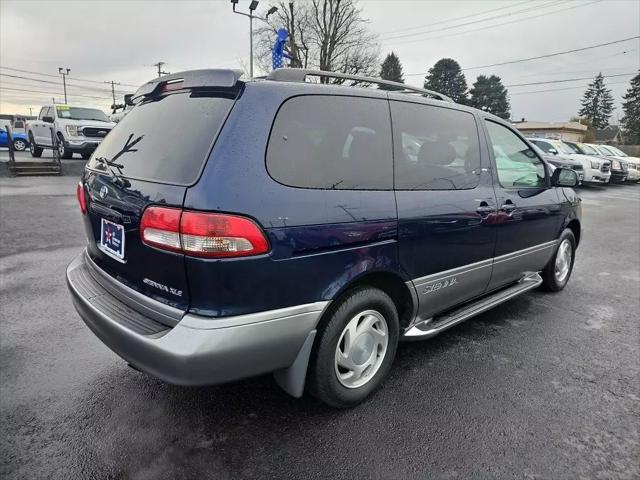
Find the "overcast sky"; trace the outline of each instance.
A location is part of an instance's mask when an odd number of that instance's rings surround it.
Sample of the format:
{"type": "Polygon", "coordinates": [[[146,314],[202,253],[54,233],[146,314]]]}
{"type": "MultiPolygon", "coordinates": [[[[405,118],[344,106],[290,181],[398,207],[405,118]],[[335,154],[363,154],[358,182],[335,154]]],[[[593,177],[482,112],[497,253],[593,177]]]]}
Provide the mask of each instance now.
{"type": "MultiPolygon", "coordinates": [[[[248,23],[247,18],[232,14],[229,0],[211,1],[56,1],[0,0],[0,113],[29,113],[29,106],[36,112],[41,103],[63,99],[57,70],[59,66],[71,68],[68,91],[70,103],[96,105],[106,109],[111,102],[109,88],[103,81],[115,80],[120,93],[135,91],[135,86],[155,77],[154,62],[165,61],[165,69],[172,72],[196,68],[226,67],[241,68],[248,65],[248,23]],[[18,69],[53,75],[49,77],[9,69],[18,69]],[[95,84],[71,79],[94,79],[95,84]],[[21,79],[14,76],[29,77],[40,81],[21,79]]],[[[359,2],[364,17],[370,19],[370,29],[379,35],[382,58],[393,49],[403,64],[407,84],[422,85],[424,73],[441,57],[451,57],[458,61],[463,69],[586,47],[640,35],[640,1],[636,0],[433,1],[370,0],[359,2]]],[[[592,77],[600,71],[605,75],[619,75],[605,79],[616,100],[613,124],[621,113],[620,102],[631,77],[640,67],[640,39],[545,59],[464,71],[470,87],[478,74],[497,74],[508,85],[592,77]]],[[[513,119],[548,121],[565,121],[577,113],[580,98],[588,80],[509,87],[513,119]]],[[[265,11],[271,2],[262,0],[258,11],[265,11]]],[[[240,0],[240,8],[245,9],[250,1],[240,0]]]]}

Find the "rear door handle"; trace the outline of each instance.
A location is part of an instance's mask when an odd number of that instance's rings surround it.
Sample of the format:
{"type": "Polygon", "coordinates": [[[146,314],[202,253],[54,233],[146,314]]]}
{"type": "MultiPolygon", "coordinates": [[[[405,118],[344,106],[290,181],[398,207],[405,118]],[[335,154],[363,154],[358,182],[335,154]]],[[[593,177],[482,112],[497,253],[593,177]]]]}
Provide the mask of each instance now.
{"type": "Polygon", "coordinates": [[[507,213],[510,213],[517,209],[516,205],[510,202],[509,202],[507,203],[506,203],[501,206],[501,210],[507,213]]]}
{"type": "Polygon", "coordinates": [[[481,205],[475,210],[482,216],[486,216],[490,214],[495,212],[495,207],[493,207],[486,205],[481,205]]]}

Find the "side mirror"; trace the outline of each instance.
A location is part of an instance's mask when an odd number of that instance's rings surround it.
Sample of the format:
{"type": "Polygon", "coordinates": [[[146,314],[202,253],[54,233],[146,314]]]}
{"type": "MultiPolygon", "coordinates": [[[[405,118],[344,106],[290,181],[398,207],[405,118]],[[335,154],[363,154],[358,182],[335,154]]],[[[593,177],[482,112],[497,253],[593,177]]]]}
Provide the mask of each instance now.
{"type": "Polygon", "coordinates": [[[132,100],[133,94],[126,94],[124,95],[124,99],[125,105],[127,105],[132,106],[133,104],[132,100]]]}
{"type": "Polygon", "coordinates": [[[53,117],[49,116],[44,116],[42,119],[43,122],[48,123],[54,123],[54,121],[53,117]]]}
{"type": "Polygon", "coordinates": [[[557,156],[558,152],[555,148],[551,148],[547,151],[550,153],[557,156]]]}
{"type": "Polygon", "coordinates": [[[574,187],[578,185],[579,181],[578,176],[575,171],[567,168],[557,168],[552,172],[551,182],[553,186],[564,187],[574,187]]]}

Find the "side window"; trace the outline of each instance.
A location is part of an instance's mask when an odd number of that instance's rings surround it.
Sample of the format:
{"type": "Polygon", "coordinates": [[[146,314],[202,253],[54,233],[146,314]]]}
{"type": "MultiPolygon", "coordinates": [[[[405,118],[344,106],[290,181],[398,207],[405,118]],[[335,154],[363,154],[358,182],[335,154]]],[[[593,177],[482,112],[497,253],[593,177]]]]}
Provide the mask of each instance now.
{"type": "Polygon", "coordinates": [[[294,97],[284,103],[277,114],[271,133],[267,149],[266,164],[270,175],[277,181],[286,185],[305,188],[352,190],[388,190],[393,188],[393,171],[391,145],[391,131],[387,101],[383,99],[315,95],[294,97]]]}
{"type": "Polygon", "coordinates": [[[38,118],[40,120],[44,119],[42,118],[46,116],[47,116],[47,112],[49,107],[42,107],[38,118]]]}
{"type": "Polygon", "coordinates": [[[513,132],[509,129],[497,123],[487,121],[486,123],[494,153],[499,181],[502,186],[506,188],[539,187],[546,187],[546,170],[543,163],[537,156],[532,149],[513,132]]]}
{"type": "Polygon", "coordinates": [[[401,190],[446,190],[473,189],[478,185],[480,172],[480,153],[477,127],[473,115],[469,113],[447,108],[397,101],[391,101],[391,108],[393,123],[395,174],[395,188],[401,190]]]}

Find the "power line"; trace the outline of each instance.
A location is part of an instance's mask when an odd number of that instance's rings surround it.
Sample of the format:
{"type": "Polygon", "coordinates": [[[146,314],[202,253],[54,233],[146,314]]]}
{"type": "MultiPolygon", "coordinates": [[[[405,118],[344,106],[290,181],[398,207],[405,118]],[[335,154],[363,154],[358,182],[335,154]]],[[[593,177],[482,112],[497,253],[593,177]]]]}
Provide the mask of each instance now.
{"type": "Polygon", "coordinates": [[[621,43],[640,38],[640,34],[635,36],[618,40],[595,45],[587,47],[585,47],[549,54],[521,59],[502,62],[498,63],[465,68],[461,70],[472,70],[492,67],[524,62],[534,60],[562,55],[569,53],[574,53],[610,45],[621,43]]]}
{"type": "Polygon", "coordinates": [[[565,0],[559,4],[556,0],[539,5],[529,6],[529,7],[516,11],[505,13],[484,19],[475,20],[468,22],[459,24],[421,32],[408,33],[389,37],[384,40],[392,40],[409,37],[439,32],[480,23],[518,14],[547,7],[552,5],[555,6],[564,3],[566,3],[570,0],[565,0]]]}
{"type": "MultiPolygon", "coordinates": [[[[395,45],[402,44],[419,42],[428,40],[432,40],[450,37],[460,36],[475,32],[524,21],[546,16],[590,5],[601,1],[603,0],[595,0],[586,4],[575,5],[567,8],[544,13],[539,15],[527,16],[523,18],[511,20],[511,21],[485,26],[469,30],[463,32],[459,32],[420,39],[403,41],[404,42],[391,42],[391,45],[395,45]]],[[[418,73],[416,74],[409,74],[406,76],[423,75],[425,73],[418,73]]]]}
{"type": "MultiPolygon", "coordinates": [[[[24,73],[28,73],[37,75],[50,77],[59,78],[58,75],[55,75],[41,72],[37,72],[26,70],[14,68],[10,67],[0,66],[1,69],[20,72],[24,73]]],[[[94,80],[77,78],[75,77],[67,77],[70,79],[77,81],[96,83],[100,84],[104,82],[94,80]]],[[[123,86],[128,86],[137,88],[139,85],[128,84],[122,83],[123,86]]]]}
{"type": "Polygon", "coordinates": [[[472,14],[459,17],[455,17],[431,23],[419,26],[405,28],[382,32],[379,35],[383,36],[390,34],[423,28],[450,22],[451,21],[455,21],[482,15],[500,10],[504,10],[510,8],[532,1],[533,0],[524,0],[522,2],[507,6],[504,6],[472,14]]]}
{"type": "MultiPolygon", "coordinates": [[[[546,81],[516,84],[504,85],[506,87],[515,87],[526,86],[547,84],[554,83],[564,83],[573,81],[590,80],[594,77],[584,77],[580,78],[566,79],[546,81]]],[[[603,78],[607,78],[625,76],[632,76],[637,74],[637,72],[630,73],[618,74],[607,75],[603,75],[603,78]]]]}
{"type": "MultiPolygon", "coordinates": [[[[50,84],[61,86],[61,83],[59,82],[27,77],[3,73],[0,72],[0,76],[2,76],[32,81],[35,82],[50,84]]],[[[111,93],[111,90],[89,86],[85,86],[73,84],[66,84],[71,87],[88,90],[92,90],[102,92],[111,93]]],[[[131,93],[127,91],[116,90],[117,93],[122,94],[131,93]]]]}
{"type": "MultiPolygon", "coordinates": [[[[583,51],[624,42],[639,38],[640,36],[632,36],[624,39],[608,42],[587,47],[585,47],[549,54],[521,59],[514,60],[492,64],[484,65],[460,69],[466,71],[505,65],[525,62],[545,58],[583,51]]],[[[407,74],[404,76],[412,76],[425,75],[429,72],[420,72],[422,73],[407,74]]]]}
{"type": "MultiPolygon", "coordinates": [[[[529,94],[542,93],[549,92],[562,91],[578,89],[583,88],[588,88],[590,85],[578,85],[580,86],[566,87],[554,89],[548,89],[531,91],[521,92],[509,93],[509,96],[529,94]]],[[[629,82],[623,81],[619,82],[612,82],[607,85],[627,84],[629,82]]]]}
{"type": "MultiPolygon", "coordinates": [[[[43,94],[50,95],[55,94],[55,92],[24,89],[5,87],[0,86],[0,90],[18,91],[39,94],[43,94]]],[[[109,100],[109,98],[105,97],[91,96],[79,94],[72,94],[71,97],[81,97],[97,99],[104,99],[109,100]]]]}
{"type": "MultiPolygon", "coordinates": [[[[576,62],[565,62],[563,67],[555,67],[552,69],[547,69],[528,73],[521,76],[525,77],[529,77],[542,74],[561,75],[575,73],[583,73],[592,72],[594,69],[577,71],[576,70],[570,71],[566,70],[567,67],[570,68],[580,65],[589,64],[593,64],[595,61],[605,59],[609,60],[615,57],[637,51],[639,49],[628,49],[621,52],[604,56],[600,56],[587,60],[576,62]]],[[[615,70],[623,69],[628,67],[606,67],[599,69],[600,71],[615,70]]]]}

